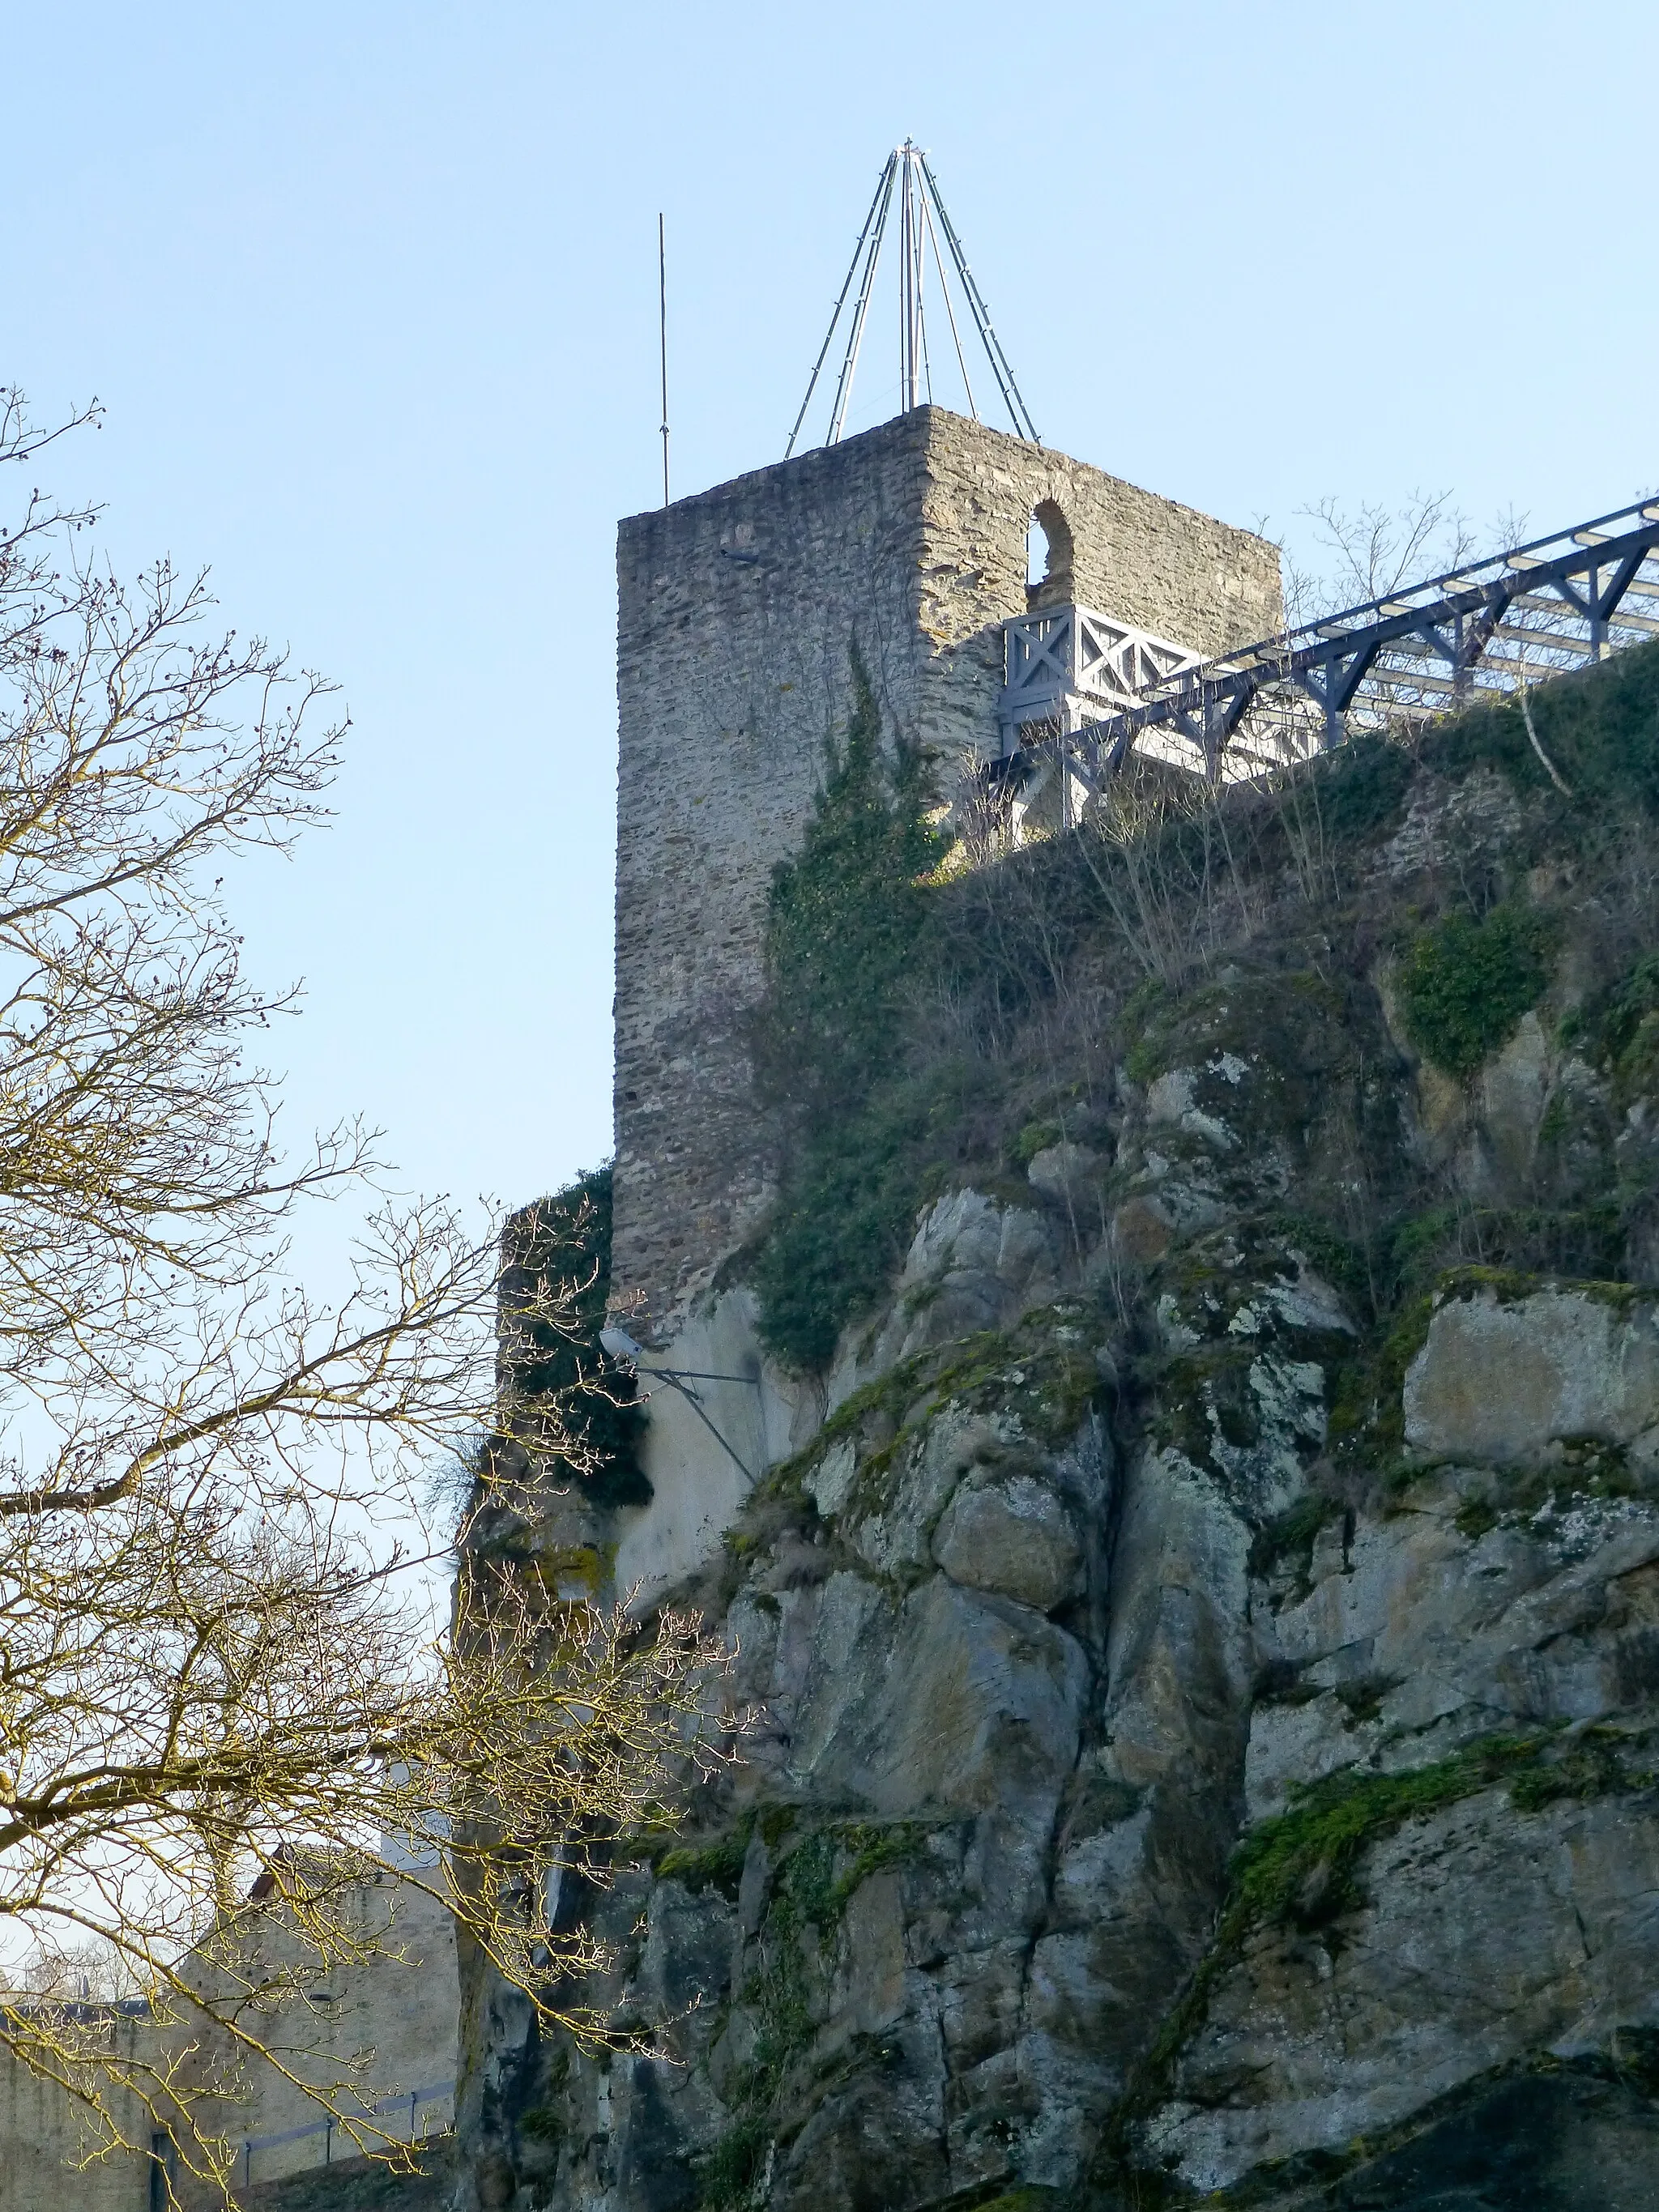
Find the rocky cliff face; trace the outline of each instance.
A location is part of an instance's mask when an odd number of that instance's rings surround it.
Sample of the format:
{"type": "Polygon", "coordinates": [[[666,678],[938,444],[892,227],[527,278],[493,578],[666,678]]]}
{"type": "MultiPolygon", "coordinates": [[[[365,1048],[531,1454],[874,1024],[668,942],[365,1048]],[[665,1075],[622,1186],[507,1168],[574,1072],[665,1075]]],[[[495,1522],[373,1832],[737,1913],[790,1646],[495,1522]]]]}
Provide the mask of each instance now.
{"type": "MultiPolygon", "coordinates": [[[[761,1484],[697,1592],[736,1651],[732,1694],[750,1721],[739,1765],[668,1846],[623,1846],[611,1890],[574,1900],[616,1943],[608,2001],[623,2022],[666,2022],[671,2057],[608,2058],[544,2043],[482,1975],[472,1975],[464,2200],[481,2207],[862,2212],[1059,2206],[1650,2207],[1659,2200],[1659,1334],[1649,1196],[1659,1161],[1659,904],[1641,795],[1570,821],[1516,754],[1415,759],[1348,847],[1340,894],[1310,902],[1264,836],[1273,914],[1171,983],[1098,999],[1106,1070],[1070,1110],[927,1205],[886,1303],[845,1334],[817,1432],[761,1484]]],[[[1565,720],[1547,730],[1580,787],[1591,775],[1565,720]]]]}

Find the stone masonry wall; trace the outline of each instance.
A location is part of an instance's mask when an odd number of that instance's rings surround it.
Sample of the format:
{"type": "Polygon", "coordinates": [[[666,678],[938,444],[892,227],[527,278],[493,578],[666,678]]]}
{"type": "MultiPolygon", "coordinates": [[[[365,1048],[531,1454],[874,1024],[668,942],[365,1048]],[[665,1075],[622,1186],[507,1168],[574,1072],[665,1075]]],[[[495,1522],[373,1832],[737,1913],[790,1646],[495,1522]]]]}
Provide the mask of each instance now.
{"type": "Polygon", "coordinates": [[[615,1233],[612,1279],[619,1297],[643,1291],[658,1321],[692,1273],[716,1260],[753,1217],[763,1194],[763,1167],[757,1157],[741,1020],[759,984],[759,906],[773,866],[798,844],[830,735],[846,711],[848,641],[856,633],[885,713],[898,727],[915,727],[915,605],[925,489],[926,422],[915,414],[880,430],[623,522],[618,547],[620,736],[617,924],[615,1233]]]}
{"type": "Polygon", "coordinates": [[[983,426],[928,406],[863,434],[623,522],[618,542],[619,761],[614,1287],[637,1333],[656,1339],[757,1219],[768,1191],[768,1164],[750,1097],[744,1018],[760,992],[763,898],[775,864],[798,847],[830,739],[848,711],[850,642],[857,637],[890,731],[949,757],[994,748],[1003,621],[1025,610],[1027,527],[1039,501],[1058,506],[1073,540],[1070,574],[1051,577],[1044,598],[1072,598],[1206,652],[1267,635],[1280,618],[1278,554],[1260,538],[983,426]]]}
{"type": "MultiPolygon", "coordinates": [[[[56,2083],[43,2081],[6,2052],[0,2052],[0,2212],[147,2212],[152,2203],[148,2160],[118,2155],[82,2165],[93,2142],[80,2106],[56,2083]]],[[[122,2060],[152,2061],[149,2020],[118,2014],[111,2021],[111,2040],[122,2060]]],[[[149,2140],[149,2122],[135,2099],[117,2091],[111,2099],[117,2118],[131,2139],[142,2144],[149,2140]]]]}
{"type": "MultiPolygon", "coordinates": [[[[353,2157],[349,2139],[325,2136],[320,2109],[274,2063],[248,2058],[236,2104],[204,2112],[205,2124],[255,2148],[234,2176],[242,2202],[278,2212],[369,2212],[383,2205],[400,2212],[434,2212],[448,2193],[440,2184],[451,2162],[439,2134],[453,2119],[459,2002],[454,1922],[441,1904],[413,1885],[383,1877],[361,1884],[349,1905],[358,1927],[380,1932],[385,1949],[356,1965],[338,1962],[311,2003],[264,2017],[258,2030],[295,2075],[328,2086],[367,2054],[376,2094],[444,2087],[443,2095],[422,2097],[414,2134],[434,2139],[428,2179],[393,2178],[381,2163],[353,2157]]],[[[155,2203],[149,2159],[117,2153],[82,2166],[90,2138],[78,2104],[0,2051],[0,2212],[149,2212],[155,2203]]],[[[159,2076],[178,2063],[183,2030],[141,2011],[113,2014],[109,2033],[125,2062],[159,2076]]],[[[250,1960],[311,1966],[315,1961],[286,1927],[252,1919],[250,1960]]],[[[142,2147],[151,2139],[154,2121],[136,2098],[116,2090],[111,2105],[129,2140],[142,2147]]],[[[179,2169],[174,2180],[187,2212],[221,2212],[222,2195],[179,2169]]],[[[400,2099],[384,2121],[388,2132],[409,2139],[400,2099]]],[[[208,2034],[202,2064],[236,2062],[208,2034]]]]}

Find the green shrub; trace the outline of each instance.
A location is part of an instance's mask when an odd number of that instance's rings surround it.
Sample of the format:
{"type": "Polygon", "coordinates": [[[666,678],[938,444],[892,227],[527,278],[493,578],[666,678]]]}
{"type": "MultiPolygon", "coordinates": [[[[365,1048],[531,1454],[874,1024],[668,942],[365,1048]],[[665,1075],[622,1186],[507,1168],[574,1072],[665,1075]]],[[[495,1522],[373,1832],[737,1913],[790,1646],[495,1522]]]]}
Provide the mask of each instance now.
{"type": "Polygon", "coordinates": [[[1312,1492],[1255,1531],[1249,1555],[1249,1571],[1254,1577],[1266,1577],[1286,1561],[1296,1565],[1299,1581],[1305,1583],[1310,1571],[1313,1549],[1322,1530],[1342,1515],[1343,1508],[1338,1501],[1312,1492]]]}
{"type": "Polygon", "coordinates": [[[1545,918],[1510,903],[1494,908],[1482,921],[1458,914],[1413,939],[1400,972],[1400,995],[1408,1034],[1426,1056],[1449,1075],[1466,1079],[1509,1038],[1526,1012],[1536,1004],[1548,983],[1547,957],[1554,934],[1545,918]]]}
{"type": "Polygon", "coordinates": [[[1652,1777],[1624,1764],[1607,1732],[1556,1757],[1553,1735],[1488,1735],[1437,1762],[1393,1774],[1353,1766],[1292,1789],[1290,1809],[1249,1829],[1231,1856],[1230,1890],[1211,1946],[1141,2065],[1128,2102],[1143,2109],[1167,2090],[1177,2056],[1203,2025],[1216,1984],[1237,1960],[1252,1930],[1275,1923],[1309,1929],[1326,1926],[1364,1902],[1358,1877],[1359,1859],[1368,1849],[1409,1822],[1419,1820],[1501,1783],[1507,1785],[1511,1805],[1519,1812],[1535,1811],[1558,1796],[1589,1797],[1648,1786],[1652,1777]]]}
{"type": "Polygon", "coordinates": [[[1400,818],[1411,775],[1411,758],[1402,745],[1380,735],[1361,734],[1317,763],[1316,790],[1322,823],[1328,841],[1349,848],[1363,845],[1391,831],[1400,818]]]}
{"type": "Polygon", "coordinates": [[[845,1122],[823,1122],[799,1142],[750,1276],[762,1306],[762,1332],[768,1344],[799,1367],[817,1370],[828,1366],[843,1325],[878,1303],[895,1272],[928,1186],[929,1144],[937,1103],[920,1084],[902,1085],[849,1112],[845,1122]]]}
{"type": "Polygon", "coordinates": [[[1295,1790],[1291,1809],[1249,1830],[1234,1854],[1231,1911],[1243,1926],[1276,1921],[1299,1923],[1331,1918],[1361,1902],[1356,1878],[1357,1861],[1364,1849],[1407,1822],[1425,1817],[1538,1764],[1544,1746],[1541,1738],[1492,1736],[1433,1765],[1391,1775],[1352,1767],[1295,1790]]]}
{"type": "Polygon", "coordinates": [[[1659,954],[1644,955],[1612,988],[1567,1017],[1561,1025],[1561,1042],[1573,1046],[1613,1079],[1614,1104],[1623,1109],[1635,1097],[1659,1088],[1659,954]]]}
{"type": "Polygon", "coordinates": [[[1497,768],[1522,793],[1541,802],[1550,823],[1576,837],[1590,821],[1595,805],[1659,811],[1659,641],[1620,651],[1607,661],[1535,686],[1528,702],[1540,744],[1573,791],[1568,802],[1554,789],[1528,738],[1520,704],[1513,700],[1482,705],[1431,726],[1422,745],[1423,757],[1432,768],[1455,778],[1478,766],[1497,768]]]}
{"type": "Polygon", "coordinates": [[[1511,1803],[1522,1811],[1536,1811],[1559,1798],[1589,1799],[1644,1787],[1653,1778],[1646,1771],[1632,1769],[1620,1754],[1616,1738],[1608,1731],[1592,1729],[1553,1764],[1541,1764],[1522,1771],[1510,1784],[1511,1803]]]}
{"type": "Polygon", "coordinates": [[[698,2185],[697,2203],[703,2212],[732,2212],[751,2203],[773,2141],[773,2126],[764,2108],[744,2112],[695,2163],[698,2185]]]}
{"type": "MultiPolygon", "coordinates": [[[[1156,820],[1133,844],[1134,884],[1153,884],[1191,964],[1112,1001],[1141,969],[1129,894],[1108,865],[1117,848],[1088,835],[1054,838],[943,881],[922,761],[884,743],[870,684],[855,660],[853,709],[799,856],[778,870],[767,908],[768,994],[752,1032],[758,1095],[781,1139],[778,1204],[740,1267],[758,1291],[768,1346],[798,1368],[822,1369],[846,1328],[881,1304],[927,1198],[966,1177],[985,1190],[1060,1133],[1055,1100],[1078,1097],[1077,1131],[1090,1132],[1101,1062],[1110,1057],[1142,1085],[1173,1065],[1200,1066],[1223,1048],[1260,1057],[1272,1080],[1256,1085],[1255,1110],[1291,1131],[1333,1124],[1337,1085],[1351,1086],[1360,1145],[1391,1146],[1391,1087],[1357,1060],[1353,981],[1329,970],[1329,949],[1299,967],[1293,938],[1269,973],[1200,957],[1218,884],[1279,866],[1273,808],[1251,788],[1228,798],[1223,854],[1218,815],[1156,820]],[[1040,1049],[1044,1088],[1030,1086],[1040,1049]]],[[[1389,834],[1418,758],[1448,779],[1495,768],[1516,787],[1529,825],[1515,856],[1589,847],[1659,787],[1659,642],[1534,691],[1533,716],[1577,796],[1565,802],[1536,761],[1516,707],[1482,706],[1436,723],[1411,747],[1363,737],[1312,765],[1297,788],[1317,806],[1322,838],[1350,852],[1389,834]]],[[[1501,1045],[1547,988],[1554,931],[1547,918],[1515,902],[1423,933],[1407,951],[1400,977],[1404,1024],[1425,1056],[1461,1080],[1501,1045]]],[[[1587,1137],[1551,1149],[1533,1209],[1424,1225],[1424,1262],[1500,1255],[1513,1264],[1575,1273],[1613,1272],[1624,1241],[1587,1137]]],[[[1340,1279],[1350,1296],[1382,1304],[1411,1291],[1409,1236],[1389,1264],[1392,1206],[1404,1190],[1389,1191],[1340,1279]]],[[[1633,975],[1614,1088],[1620,1097],[1659,1082],[1659,975],[1633,975]]],[[[1336,870],[1347,898],[1365,872],[1336,870]]]]}
{"type": "Polygon", "coordinates": [[[1063,1141],[1066,1131],[1060,1121],[1051,1119],[1031,1121],[1024,1126],[1018,1133],[1011,1148],[1012,1162],[1022,1169],[1028,1166],[1039,1153],[1063,1141]]]}
{"type": "Polygon", "coordinates": [[[1390,1295],[1413,1296],[1436,1281],[1449,1268],[1473,1262],[1534,1275],[1564,1275],[1611,1280],[1621,1275],[1626,1236],[1616,1201],[1608,1198],[1576,1207],[1484,1207],[1464,1206],[1427,1209],[1393,1224],[1378,1240],[1379,1272],[1390,1295]]]}

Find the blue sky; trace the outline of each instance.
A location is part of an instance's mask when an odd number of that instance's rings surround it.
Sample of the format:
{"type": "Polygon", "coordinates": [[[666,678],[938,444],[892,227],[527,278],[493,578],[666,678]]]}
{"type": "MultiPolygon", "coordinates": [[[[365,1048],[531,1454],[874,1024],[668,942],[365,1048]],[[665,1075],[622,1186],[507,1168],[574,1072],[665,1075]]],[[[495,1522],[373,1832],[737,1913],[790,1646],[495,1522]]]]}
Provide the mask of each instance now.
{"type": "MultiPolygon", "coordinates": [[[[669,223],[675,483],[688,492],[779,457],[881,160],[907,134],[926,146],[1045,440],[1162,493],[1301,539],[1300,507],[1449,489],[1478,525],[1513,507],[1539,532],[1625,502],[1659,482],[1649,400],[1659,347],[1650,198],[1659,14],[1652,6],[1286,5],[702,7],[365,4],[116,6],[10,10],[3,89],[8,211],[0,235],[0,368],[48,417],[95,392],[108,418],[42,471],[60,494],[107,501],[106,543],[120,560],[211,563],[227,622],[272,635],[340,682],[354,724],[335,824],[287,865],[249,866],[230,887],[257,974],[306,978],[307,1012],[276,1043],[301,1126],[366,1110],[413,1188],[527,1199],[608,1150],[615,518],[657,500],[656,213],[669,223]]],[[[853,427],[892,411],[896,365],[890,313],[874,324],[853,427]]]]}

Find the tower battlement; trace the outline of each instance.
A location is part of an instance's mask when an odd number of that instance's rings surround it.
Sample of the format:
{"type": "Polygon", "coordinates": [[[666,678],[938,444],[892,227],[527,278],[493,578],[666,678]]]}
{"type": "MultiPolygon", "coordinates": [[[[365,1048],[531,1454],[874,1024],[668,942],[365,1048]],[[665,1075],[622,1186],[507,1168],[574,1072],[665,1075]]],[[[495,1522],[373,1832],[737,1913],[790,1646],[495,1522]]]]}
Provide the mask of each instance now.
{"type": "Polygon", "coordinates": [[[613,1291],[656,1340],[757,1223],[768,1193],[768,1162],[750,1091],[744,1021],[762,993],[764,902],[774,866],[798,849],[833,738],[850,707],[850,646],[858,641],[889,732],[947,757],[1000,751],[1005,622],[1036,607],[1080,603],[1205,656],[1268,634],[1280,620],[1279,555],[1260,538],[973,421],[928,405],[867,432],[622,522],[618,539],[619,750],[613,1291]],[[1035,514],[1050,544],[1048,574],[1027,592],[1028,532],[1035,514]]]}

